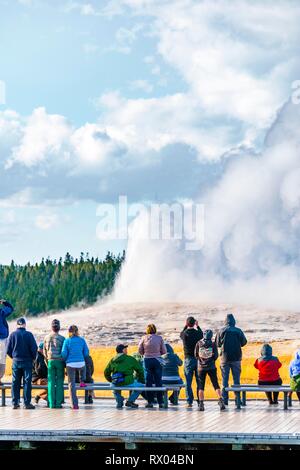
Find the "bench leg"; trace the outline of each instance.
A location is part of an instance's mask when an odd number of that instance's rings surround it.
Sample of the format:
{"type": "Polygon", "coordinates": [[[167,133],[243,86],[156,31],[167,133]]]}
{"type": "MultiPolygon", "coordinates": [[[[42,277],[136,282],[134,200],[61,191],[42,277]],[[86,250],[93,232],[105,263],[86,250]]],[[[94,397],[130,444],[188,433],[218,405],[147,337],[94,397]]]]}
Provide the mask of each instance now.
{"type": "Polygon", "coordinates": [[[88,390],[85,390],[85,398],[84,403],[87,404],[88,404],[88,390]]]}
{"type": "Polygon", "coordinates": [[[291,407],[292,407],[292,392],[289,392],[288,397],[288,406],[291,407]]]}
{"type": "Polygon", "coordinates": [[[243,391],[242,394],[242,406],[246,406],[246,391],[243,391]]]}
{"type": "Polygon", "coordinates": [[[288,408],[288,392],[284,392],[284,410],[287,410],[288,408]]]}
{"type": "Polygon", "coordinates": [[[167,408],[168,408],[168,391],[165,391],[163,395],[164,401],[164,407],[167,408]]]}
{"type": "Polygon", "coordinates": [[[2,407],[6,406],[6,389],[2,389],[2,407]]]}
{"type": "Polygon", "coordinates": [[[240,392],[235,392],[236,400],[235,398],[236,403],[236,407],[237,409],[241,409],[241,399],[240,392]]]}

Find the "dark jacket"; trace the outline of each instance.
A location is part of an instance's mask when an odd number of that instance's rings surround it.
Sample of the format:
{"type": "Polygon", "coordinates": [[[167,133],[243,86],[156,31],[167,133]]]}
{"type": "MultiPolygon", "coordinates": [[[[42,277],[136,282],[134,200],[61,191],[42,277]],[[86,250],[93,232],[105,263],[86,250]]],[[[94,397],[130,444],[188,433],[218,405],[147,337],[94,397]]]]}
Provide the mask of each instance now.
{"type": "Polygon", "coordinates": [[[193,328],[188,328],[186,325],[185,327],[181,333],[180,336],[183,342],[184,352],[184,357],[187,358],[194,358],[194,353],[197,342],[203,338],[203,333],[200,327],[198,325],[197,329],[193,328]]]}
{"type": "Polygon", "coordinates": [[[215,361],[218,357],[218,351],[216,343],[212,341],[213,333],[210,329],[204,332],[204,337],[196,344],[195,351],[195,356],[197,359],[198,369],[199,371],[204,370],[211,370],[216,369],[215,361]]]}
{"type": "Polygon", "coordinates": [[[247,340],[242,330],[236,327],[235,326],[235,319],[232,314],[228,314],[225,321],[225,327],[220,330],[219,331],[216,336],[216,343],[219,348],[221,348],[221,352],[220,354],[222,363],[237,361],[240,361],[242,358],[242,352],[241,348],[247,344],[247,340]]]}
{"type": "Polygon", "coordinates": [[[32,381],[33,383],[37,381],[39,379],[43,379],[47,378],[48,374],[48,369],[46,364],[44,358],[43,354],[38,351],[36,358],[34,361],[33,365],[32,376],[32,381]]]}
{"type": "Polygon", "coordinates": [[[164,363],[163,361],[162,376],[165,377],[175,377],[179,376],[179,367],[182,366],[183,362],[182,361],[177,354],[175,354],[173,349],[170,344],[165,344],[168,353],[162,356],[164,363]]]}
{"type": "Polygon", "coordinates": [[[18,362],[22,361],[27,362],[31,362],[35,360],[37,353],[37,346],[36,342],[32,333],[25,330],[25,328],[16,328],[18,329],[9,336],[7,351],[8,356],[12,358],[14,361],[18,362]]]}
{"type": "MultiPolygon", "coordinates": [[[[93,383],[94,381],[92,377],[94,373],[94,365],[92,357],[90,355],[85,358],[86,373],[86,377],[85,382],[88,383],[93,383]]],[[[76,372],[75,377],[76,383],[79,383],[80,381],[79,372],[77,369],[76,372]]]]}
{"type": "Polygon", "coordinates": [[[134,374],[136,371],[136,378],[140,383],[145,383],[144,372],[143,368],[139,362],[133,357],[123,353],[116,355],[108,364],[104,371],[104,374],[107,381],[112,382],[112,375],[118,372],[124,374],[124,381],[119,383],[120,386],[131,385],[135,379],[134,374]]]}
{"type": "Polygon", "coordinates": [[[7,321],[7,317],[15,310],[9,302],[3,302],[3,303],[0,307],[0,339],[6,339],[9,335],[9,330],[7,321]]]}

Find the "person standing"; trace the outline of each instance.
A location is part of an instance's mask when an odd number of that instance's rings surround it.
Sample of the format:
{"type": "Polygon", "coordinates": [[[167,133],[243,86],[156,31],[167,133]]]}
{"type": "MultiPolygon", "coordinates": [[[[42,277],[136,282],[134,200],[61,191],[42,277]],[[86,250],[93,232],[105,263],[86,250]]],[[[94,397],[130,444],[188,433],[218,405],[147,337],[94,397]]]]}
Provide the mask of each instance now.
{"type": "Polygon", "coordinates": [[[6,362],[7,346],[7,339],[9,335],[9,329],[7,321],[8,316],[11,315],[14,309],[10,303],[3,299],[1,299],[0,302],[0,385],[2,384],[1,380],[5,373],[6,362]]]}
{"type": "MultiPolygon", "coordinates": [[[[143,387],[145,382],[144,377],[144,371],[142,365],[132,356],[128,355],[128,346],[120,343],[116,348],[117,355],[112,359],[109,362],[104,371],[105,379],[117,387],[119,386],[134,387],[143,387]]],[[[128,399],[125,404],[126,407],[131,408],[138,408],[138,404],[134,403],[140,394],[140,391],[132,391],[128,399]]],[[[117,406],[116,404],[117,409],[123,409],[124,399],[120,391],[114,390],[113,392],[116,400],[117,406]]]]}
{"type": "MultiPolygon", "coordinates": [[[[144,358],[144,363],[146,382],[146,387],[153,387],[153,383],[157,387],[162,387],[162,365],[163,361],[161,356],[167,353],[167,351],[162,337],[156,334],[157,330],[155,324],[149,324],[147,327],[145,336],[143,336],[139,344],[138,351],[144,358]]],[[[147,397],[148,403],[145,408],[153,408],[154,396],[154,392],[147,392],[147,397]]],[[[163,392],[156,392],[157,401],[159,405],[159,408],[164,408],[163,397],[163,392]]]]}
{"type": "Polygon", "coordinates": [[[79,336],[78,326],[74,325],[71,325],[68,330],[69,334],[69,338],[64,341],[62,351],[62,356],[66,364],[70,396],[71,403],[71,407],[75,410],[79,410],[78,401],[76,390],[76,372],[78,371],[80,379],[80,387],[85,387],[86,373],[85,358],[89,357],[89,350],[86,343],[85,339],[79,336]]]}
{"type": "Polygon", "coordinates": [[[195,377],[197,385],[197,396],[198,394],[198,381],[197,360],[194,355],[195,349],[197,342],[203,338],[203,333],[201,329],[198,324],[198,322],[193,316],[189,316],[186,321],[185,327],[184,328],[180,335],[180,337],[183,343],[184,351],[184,371],[186,383],[186,395],[187,405],[189,408],[193,406],[194,396],[193,392],[192,387],[193,378],[195,377]]]}
{"type": "MultiPolygon", "coordinates": [[[[44,344],[40,343],[38,347],[37,355],[35,360],[33,364],[32,379],[32,385],[48,385],[47,375],[48,377],[48,370],[45,361],[43,352],[43,348],[44,344]]],[[[47,389],[44,389],[35,396],[35,401],[37,405],[41,398],[46,401],[48,400],[48,393],[47,389]]]]}
{"type": "Polygon", "coordinates": [[[54,319],[51,324],[52,332],[45,337],[43,350],[46,363],[48,367],[48,399],[50,408],[62,408],[62,404],[64,400],[64,374],[65,364],[62,355],[62,350],[65,339],[65,337],[59,334],[60,328],[60,320],[54,319]]]}
{"type": "MultiPolygon", "coordinates": [[[[282,366],[282,365],[278,358],[272,355],[272,347],[268,344],[263,344],[261,351],[261,357],[255,361],[254,366],[259,372],[259,376],[258,385],[282,385],[282,380],[279,374],[279,370],[282,366]]],[[[265,392],[270,405],[278,405],[278,400],[279,392],[271,392],[265,392]]]]}
{"type": "Polygon", "coordinates": [[[225,405],[228,405],[228,392],[224,389],[228,387],[230,371],[232,374],[234,385],[240,385],[242,350],[241,348],[247,344],[247,340],[242,330],[235,326],[236,322],[234,317],[231,313],[226,316],[225,325],[221,330],[219,330],[216,336],[216,343],[218,348],[221,348],[220,359],[223,387],[222,394],[225,405]]]}
{"type": "Polygon", "coordinates": [[[199,379],[198,386],[198,395],[199,399],[198,406],[199,411],[204,411],[204,392],[205,388],[206,376],[208,375],[215,390],[217,394],[218,398],[218,404],[221,411],[225,409],[225,405],[223,401],[217,375],[217,369],[215,363],[218,357],[218,350],[216,344],[213,340],[213,334],[212,330],[205,330],[203,337],[196,345],[195,350],[195,356],[198,362],[198,375],[199,379]]]}
{"type": "Polygon", "coordinates": [[[35,409],[35,406],[31,404],[32,378],[32,374],[33,362],[36,357],[37,351],[37,345],[33,335],[26,330],[26,320],[20,317],[17,321],[17,330],[9,336],[7,351],[8,356],[13,359],[12,370],[12,397],[13,409],[20,408],[20,396],[21,382],[23,377],[24,385],[23,395],[24,401],[24,409],[35,409]]]}

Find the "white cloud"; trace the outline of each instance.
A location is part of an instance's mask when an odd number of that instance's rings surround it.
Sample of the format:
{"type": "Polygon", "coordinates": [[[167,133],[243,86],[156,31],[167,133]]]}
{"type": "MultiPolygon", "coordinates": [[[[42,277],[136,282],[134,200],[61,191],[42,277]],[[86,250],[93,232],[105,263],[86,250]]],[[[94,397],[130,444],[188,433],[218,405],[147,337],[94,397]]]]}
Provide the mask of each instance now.
{"type": "Polygon", "coordinates": [[[153,90],[153,85],[149,83],[149,81],[141,79],[136,80],[132,81],[130,85],[132,89],[142,90],[143,91],[147,93],[151,93],[153,90]]]}
{"type": "Polygon", "coordinates": [[[35,222],[36,227],[40,229],[41,230],[49,230],[53,228],[58,225],[59,221],[58,215],[53,213],[52,214],[48,213],[50,214],[41,214],[36,217],[35,222]]]}
{"type": "Polygon", "coordinates": [[[70,136],[70,128],[65,118],[59,115],[49,115],[44,108],[37,108],[27,120],[26,124],[23,129],[23,135],[20,143],[15,147],[13,149],[12,155],[7,164],[9,166],[18,161],[29,167],[45,160],[47,155],[58,155],[62,156],[62,149],[64,141],[70,136]]]}

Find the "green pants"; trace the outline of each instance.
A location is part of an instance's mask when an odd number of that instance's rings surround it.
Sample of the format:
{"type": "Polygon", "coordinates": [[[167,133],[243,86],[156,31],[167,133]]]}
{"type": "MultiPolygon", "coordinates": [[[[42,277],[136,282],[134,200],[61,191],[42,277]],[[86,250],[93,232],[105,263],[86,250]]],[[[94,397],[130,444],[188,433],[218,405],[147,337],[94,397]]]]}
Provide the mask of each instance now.
{"type": "Polygon", "coordinates": [[[48,365],[48,392],[49,408],[56,408],[61,407],[62,403],[64,400],[64,370],[65,366],[63,361],[57,360],[49,360],[48,365]]]}

